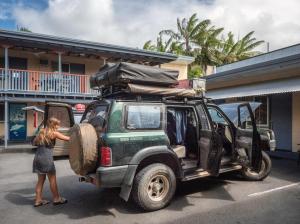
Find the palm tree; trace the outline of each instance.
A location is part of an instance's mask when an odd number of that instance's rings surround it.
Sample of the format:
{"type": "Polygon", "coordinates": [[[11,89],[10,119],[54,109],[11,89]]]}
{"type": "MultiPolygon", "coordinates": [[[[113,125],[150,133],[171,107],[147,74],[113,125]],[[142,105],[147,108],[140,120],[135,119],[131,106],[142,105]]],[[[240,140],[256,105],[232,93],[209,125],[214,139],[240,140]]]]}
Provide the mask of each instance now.
{"type": "Polygon", "coordinates": [[[163,33],[159,33],[159,35],[156,40],[155,44],[152,44],[152,41],[150,40],[144,43],[143,49],[148,50],[162,52],[166,52],[171,53],[180,54],[184,51],[183,50],[179,42],[173,40],[173,37],[168,37],[168,39],[165,39],[163,33]]]}
{"type": "Polygon", "coordinates": [[[181,43],[177,41],[173,41],[170,46],[169,53],[171,53],[179,55],[184,55],[185,52],[181,43]]]}
{"type": "Polygon", "coordinates": [[[257,39],[251,36],[254,34],[254,31],[252,31],[247,34],[239,41],[239,47],[237,52],[237,56],[238,60],[241,60],[249,58],[261,53],[262,52],[256,51],[252,51],[258,46],[265,42],[263,41],[257,41],[257,39]]]}
{"type": "Polygon", "coordinates": [[[156,51],[156,47],[157,46],[153,45],[151,40],[149,40],[145,42],[143,46],[143,49],[152,51],[156,51]]]}
{"type": "Polygon", "coordinates": [[[257,39],[253,37],[254,31],[251,31],[239,40],[235,42],[234,37],[234,36],[230,31],[227,35],[227,38],[222,37],[222,42],[220,50],[218,54],[219,61],[218,65],[225,64],[226,64],[246,59],[252,57],[261,53],[262,52],[256,51],[254,51],[255,48],[265,42],[263,41],[257,41],[257,39]]]}
{"type": "Polygon", "coordinates": [[[162,52],[168,52],[173,40],[173,37],[169,37],[166,41],[163,37],[163,33],[162,35],[161,32],[157,38],[156,45],[157,43],[156,49],[157,47],[157,51],[162,52]]]}
{"type": "Polygon", "coordinates": [[[202,69],[203,73],[205,73],[209,65],[217,65],[218,63],[218,47],[219,49],[221,43],[219,37],[220,33],[225,29],[223,28],[216,28],[213,26],[208,29],[202,30],[200,30],[200,31],[197,35],[193,41],[195,45],[194,51],[195,61],[196,64],[200,65],[201,69],[202,69]]]}
{"type": "Polygon", "coordinates": [[[224,28],[217,28],[214,26],[210,26],[210,20],[199,21],[196,13],[189,18],[182,18],[184,19],[177,18],[177,29],[176,31],[168,29],[160,32],[155,43],[148,41],[145,43],[143,48],[148,50],[164,52],[193,56],[195,57],[195,62],[191,65],[188,66],[189,74],[191,71],[191,76],[198,76],[200,72],[205,73],[209,65],[220,65],[230,63],[251,57],[260,53],[260,52],[253,50],[265,41],[258,41],[253,37],[254,31],[252,31],[236,42],[233,33],[229,32],[226,37],[220,38],[220,34],[223,32],[224,28]],[[193,66],[193,72],[191,69],[193,66]]]}
{"type": "Polygon", "coordinates": [[[210,20],[204,20],[200,22],[198,22],[197,14],[195,12],[189,19],[183,18],[184,19],[177,18],[177,32],[176,32],[172,30],[164,30],[160,32],[160,33],[169,35],[179,42],[184,47],[185,53],[187,55],[191,54],[192,46],[191,47],[192,40],[194,40],[199,31],[199,30],[203,30],[207,28],[210,23],[210,20]]]}
{"type": "Polygon", "coordinates": [[[28,32],[33,32],[30,30],[26,27],[21,27],[17,26],[17,31],[28,32]]]}
{"type": "Polygon", "coordinates": [[[236,52],[237,47],[238,49],[238,42],[235,42],[233,33],[231,32],[230,31],[227,35],[227,38],[223,37],[222,38],[222,43],[220,47],[220,49],[218,53],[218,65],[227,64],[232,62],[237,61],[236,52]]]}

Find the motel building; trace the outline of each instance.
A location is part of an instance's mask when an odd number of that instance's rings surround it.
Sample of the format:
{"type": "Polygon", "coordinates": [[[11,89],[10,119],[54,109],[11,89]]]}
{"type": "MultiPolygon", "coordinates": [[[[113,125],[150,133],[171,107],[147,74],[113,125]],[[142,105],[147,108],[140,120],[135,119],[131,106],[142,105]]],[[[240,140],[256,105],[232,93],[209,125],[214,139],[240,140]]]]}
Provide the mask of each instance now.
{"type": "Polygon", "coordinates": [[[216,68],[216,73],[206,77],[207,97],[214,99],[217,103],[241,101],[257,101],[262,103],[258,111],[256,111],[256,121],[259,127],[273,129],[275,134],[277,146],[277,150],[296,151],[300,150],[300,44],[277,50],[241,61],[219,67],[216,68]]]}
{"type": "Polygon", "coordinates": [[[179,71],[179,80],[183,80],[187,79],[187,70],[188,64],[192,63],[194,58],[165,53],[153,52],[139,49],[92,42],[26,32],[0,30],[0,148],[5,148],[11,144],[28,141],[30,137],[34,135],[37,127],[43,120],[43,114],[30,111],[25,111],[21,109],[27,106],[36,106],[42,109],[45,101],[58,101],[68,103],[79,109],[81,105],[86,105],[98,96],[98,91],[90,88],[89,83],[89,77],[98,71],[100,67],[106,63],[125,62],[137,63],[171,69],[179,71]]]}

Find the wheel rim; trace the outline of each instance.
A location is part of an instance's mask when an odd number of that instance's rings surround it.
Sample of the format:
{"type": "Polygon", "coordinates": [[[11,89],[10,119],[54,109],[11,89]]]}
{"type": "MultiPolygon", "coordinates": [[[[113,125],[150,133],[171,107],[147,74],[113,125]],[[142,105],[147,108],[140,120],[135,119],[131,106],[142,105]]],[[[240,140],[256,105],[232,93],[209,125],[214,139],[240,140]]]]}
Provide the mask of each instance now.
{"type": "Polygon", "coordinates": [[[147,190],[148,195],[151,200],[155,201],[159,201],[163,200],[166,196],[169,190],[170,186],[168,178],[164,175],[160,174],[152,177],[152,178],[149,182],[147,190]]]}
{"type": "Polygon", "coordinates": [[[259,172],[257,172],[253,170],[250,168],[246,169],[248,170],[246,171],[252,175],[261,175],[264,171],[266,167],[266,163],[263,159],[262,161],[261,168],[259,172]]]}

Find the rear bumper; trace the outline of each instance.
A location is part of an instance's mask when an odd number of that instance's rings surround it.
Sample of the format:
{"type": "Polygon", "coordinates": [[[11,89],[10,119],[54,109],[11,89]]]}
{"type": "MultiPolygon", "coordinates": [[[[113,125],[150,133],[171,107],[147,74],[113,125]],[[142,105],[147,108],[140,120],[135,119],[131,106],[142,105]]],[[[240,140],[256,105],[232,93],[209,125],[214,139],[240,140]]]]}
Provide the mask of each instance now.
{"type": "Polygon", "coordinates": [[[122,183],[128,169],[128,165],[122,165],[124,166],[105,167],[99,167],[96,172],[96,177],[95,175],[97,186],[107,188],[117,187],[121,187],[122,183]]]}

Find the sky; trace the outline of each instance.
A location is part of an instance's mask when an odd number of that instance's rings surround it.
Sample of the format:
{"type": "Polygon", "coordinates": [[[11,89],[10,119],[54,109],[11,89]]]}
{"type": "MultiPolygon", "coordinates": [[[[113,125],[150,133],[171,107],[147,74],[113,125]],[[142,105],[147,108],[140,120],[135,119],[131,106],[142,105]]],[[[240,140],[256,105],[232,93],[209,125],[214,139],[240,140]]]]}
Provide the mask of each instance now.
{"type": "MultiPolygon", "coordinates": [[[[253,30],[257,39],[269,42],[270,46],[270,50],[274,50],[296,44],[300,43],[300,0],[265,0],[0,0],[0,29],[16,30],[17,26],[25,27],[34,32],[74,38],[132,47],[137,47],[141,48],[146,40],[155,40],[159,31],[163,29],[176,29],[176,18],[190,17],[193,13],[197,13],[199,20],[210,19],[215,26],[225,28],[224,35],[231,30],[238,38],[253,30]]],[[[262,44],[258,50],[266,51],[266,44],[262,44]]]]}

